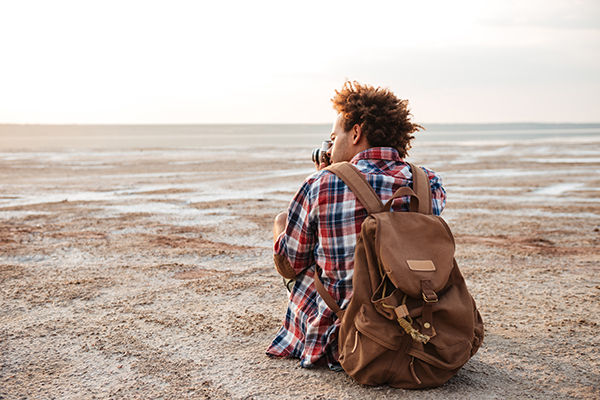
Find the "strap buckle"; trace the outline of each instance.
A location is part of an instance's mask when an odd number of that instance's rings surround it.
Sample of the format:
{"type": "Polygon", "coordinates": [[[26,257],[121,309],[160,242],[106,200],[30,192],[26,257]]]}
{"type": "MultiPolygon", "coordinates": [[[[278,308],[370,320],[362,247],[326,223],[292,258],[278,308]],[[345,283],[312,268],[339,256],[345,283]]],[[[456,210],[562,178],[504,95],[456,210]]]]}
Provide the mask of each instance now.
{"type": "Polygon", "coordinates": [[[438,302],[438,298],[436,293],[432,291],[428,296],[425,292],[422,292],[422,296],[423,300],[427,303],[436,303],[438,302]]]}

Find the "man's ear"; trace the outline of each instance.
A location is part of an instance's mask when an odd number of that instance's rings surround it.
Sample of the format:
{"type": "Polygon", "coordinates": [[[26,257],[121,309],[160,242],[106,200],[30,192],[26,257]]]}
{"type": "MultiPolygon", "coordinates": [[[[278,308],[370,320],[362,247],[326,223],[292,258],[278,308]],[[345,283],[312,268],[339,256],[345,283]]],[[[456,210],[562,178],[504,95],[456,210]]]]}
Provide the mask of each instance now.
{"type": "Polygon", "coordinates": [[[352,140],[354,145],[356,145],[361,141],[362,135],[362,130],[360,125],[359,124],[355,124],[352,129],[352,140]]]}

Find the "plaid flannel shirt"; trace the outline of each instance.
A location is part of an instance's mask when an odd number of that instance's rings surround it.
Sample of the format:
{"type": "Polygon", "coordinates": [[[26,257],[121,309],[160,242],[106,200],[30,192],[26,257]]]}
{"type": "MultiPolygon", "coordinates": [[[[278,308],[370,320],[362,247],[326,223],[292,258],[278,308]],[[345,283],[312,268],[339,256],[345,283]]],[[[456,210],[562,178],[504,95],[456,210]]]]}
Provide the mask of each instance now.
{"type": "MultiPolygon", "coordinates": [[[[319,266],[320,276],[325,287],[342,309],[346,307],[352,295],[353,260],[355,247],[362,223],[368,214],[366,210],[343,181],[330,171],[322,170],[313,174],[306,179],[290,203],[286,228],[274,244],[274,255],[285,256],[296,274],[296,281],[291,291],[287,310],[283,324],[267,351],[267,356],[299,358],[302,367],[324,364],[335,370],[341,369],[338,362],[337,335],[339,324],[337,317],[327,306],[314,287],[315,264],[319,266]]],[[[373,147],[357,154],[351,161],[364,175],[384,203],[389,199],[399,187],[412,185],[412,177],[409,166],[402,159],[396,149],[389,147],[373,147]]],[[[428,175],[432,194],[432,209],[434,214],[440,215],[446,203],[446,194],[439,176],[432,171],[423,168],[428,175]]],[[[409,197],[402,197],[394,201],[391,211],[409,211],[409,197]]]]}

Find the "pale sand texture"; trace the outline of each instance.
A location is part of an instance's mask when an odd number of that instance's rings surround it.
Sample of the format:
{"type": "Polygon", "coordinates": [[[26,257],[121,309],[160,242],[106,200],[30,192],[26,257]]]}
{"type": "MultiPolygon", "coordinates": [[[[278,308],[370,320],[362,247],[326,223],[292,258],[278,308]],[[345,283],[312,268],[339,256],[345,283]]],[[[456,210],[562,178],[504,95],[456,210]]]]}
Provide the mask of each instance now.
{"type": "Polygon", "coordinates": [[[457,239],[457,260],[485,321],[486,335],[482,348],[457,376],[440,388],[424,391],[362,387],[343,374],[321,369],[301,369],[297,360],[269,359],[264,352],[283,320],[287,294],[271,264],[271,220],[287,203],[305,176],[312,171],[309,146],[278,148],[249,143],[211,149],[92,150],[32,152],[28,151],[3,152],[0,159],[0,398],[287,398],[292,399],[567,398],[600,398],[599,304],[600,284],[600,140],[590,138],[566,144],[550,141],[450,145],[422,144],[412,151],[411,160],[440,172],[448,192],[447,220],[457,239]]]}

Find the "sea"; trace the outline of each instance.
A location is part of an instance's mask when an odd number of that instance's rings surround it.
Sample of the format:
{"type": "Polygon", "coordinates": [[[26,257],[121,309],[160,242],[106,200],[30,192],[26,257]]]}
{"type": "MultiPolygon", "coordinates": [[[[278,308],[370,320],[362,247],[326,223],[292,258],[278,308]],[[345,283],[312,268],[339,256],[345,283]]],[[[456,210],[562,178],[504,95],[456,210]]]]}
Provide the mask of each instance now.
{"type": "MultiPolygon", "coordinates": [[[[318,147],[322,140],[328,139],[331,129],[331,124],[208,124],[186,125],[54,125],[0,124],[0,152],[41,150],[56,151],[87,149],[187,149],[211,147],[278,147],[283,146],[318,147]]],[[[421,143],[472,143],[479,142],[514,143],[520,141],[550,140],[559,143],[600,139],[600,123],[505,123],[471,124],[432,124],[423,124],[425,129],[416,133],[413,145],[421,143]]]]}

